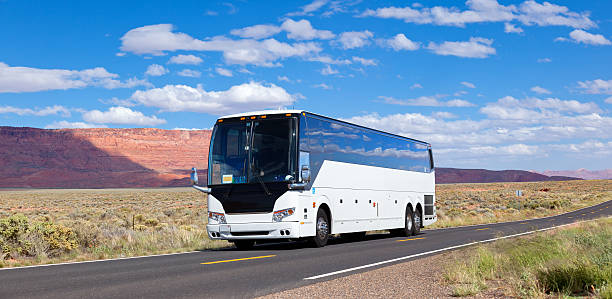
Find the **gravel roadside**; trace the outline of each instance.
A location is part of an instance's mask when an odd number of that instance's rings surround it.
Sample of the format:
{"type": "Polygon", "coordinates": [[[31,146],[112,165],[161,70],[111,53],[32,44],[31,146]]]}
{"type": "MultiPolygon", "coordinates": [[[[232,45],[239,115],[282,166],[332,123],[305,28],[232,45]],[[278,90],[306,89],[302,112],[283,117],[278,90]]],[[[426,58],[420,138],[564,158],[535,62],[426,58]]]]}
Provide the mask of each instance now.
{"type": "MultiPolygon", "coordinates": [[[[260,298],[273,299],[282,298],[402,298],[452,298],[452,288],[443,282],[444,267],[461,257],[461,251],[430,256],[365,272],[338,278],[272,294],[260,298]]],[[[500,289],[490,289],[476,296],[480,298],[506,298],[500,289]]]]}

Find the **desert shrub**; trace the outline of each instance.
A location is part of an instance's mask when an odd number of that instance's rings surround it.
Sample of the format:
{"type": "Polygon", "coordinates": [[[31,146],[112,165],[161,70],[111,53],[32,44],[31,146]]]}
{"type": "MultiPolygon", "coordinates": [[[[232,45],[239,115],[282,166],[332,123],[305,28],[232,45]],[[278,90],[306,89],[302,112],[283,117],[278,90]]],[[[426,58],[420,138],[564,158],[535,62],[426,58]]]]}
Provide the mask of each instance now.
{"type": "Polygon", "coordinates": [[[144,221],[144,224],[149,227],[154,227],[158,225],[159,223],[159,221],[157,219],[153,218],[149,218],[144,221]]]}
{"type": "Polygon", "coordinates": [[[579,264],[577,265],[558,265],[547,269],[539,270],[537,274],[537,278],[543,288],[547,293],[554,292],[559,292],[569,294],[586,294],[591,290],[599,288],[605,285],[606,281],[611,279],[612,273],[612,266],[607,269],[588,264],[579,264]]]}
{"type": "Polygon", "coordinates": [[[73,230],[62,225],[46,221],[40,221],[30,222],[28,218],[22,214],[16,214],[7,218],[0,219],[0,246],[2,249],[2,258],[5,259],[12,257],[21,255],[30,256],[56,256],[74,249],[78,246],[76,235],[73,230]]]}

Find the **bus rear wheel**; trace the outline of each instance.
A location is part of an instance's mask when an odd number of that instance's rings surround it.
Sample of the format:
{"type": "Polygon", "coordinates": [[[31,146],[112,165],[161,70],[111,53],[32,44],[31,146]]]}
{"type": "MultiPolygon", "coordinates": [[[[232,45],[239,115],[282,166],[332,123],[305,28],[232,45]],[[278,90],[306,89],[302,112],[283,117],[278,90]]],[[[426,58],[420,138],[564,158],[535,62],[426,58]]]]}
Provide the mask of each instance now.
{"type": "Polygon", "coordinates": [[[233,242],[237,249],[242,250],[247,250],[251,249],[254,245],[255,242],[252,240],[235,240],[233,242]]]}
{"type": "Polygon", "coordinates": [[[317,218],[315,232],[315,236],[310,238],[310,243],[315,247],[324,247],[327,243],[329,236],[329,218],[326,212],[321,209],[319,209],[317,213],[317,218]]]}
{"type": "Polygon", "coordinates": [[[396,236],[404,237],[408,237],[414,235],[415,233],[414,229],[415,225],[414,218],[414,214],[411,207],[409,205],[406,209],[405,216],[405,226],[402,228],[392,230],[391,233],[396,236]]]}

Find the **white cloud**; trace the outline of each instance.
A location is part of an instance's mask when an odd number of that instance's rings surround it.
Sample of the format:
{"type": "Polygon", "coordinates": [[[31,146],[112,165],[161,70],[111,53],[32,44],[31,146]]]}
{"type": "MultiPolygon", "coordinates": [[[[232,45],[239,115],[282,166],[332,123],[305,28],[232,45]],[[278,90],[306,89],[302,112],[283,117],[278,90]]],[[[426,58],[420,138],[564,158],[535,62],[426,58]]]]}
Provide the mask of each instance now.
{"type": "Polygon", "coordinates": [[[423,106],[440,107],[444,106],[449,107],[471,107],[475,105],[467,101],[459,99],[455,99],[447,101],[440,101],[437,97],[431,96],[422,96],[417,98],[409,99],[398,99],[391,97],[379,96],[385,103],[390,104],[406,106],[423,106]]]}
{"type": "Polygon", "coordinates": [[[291,39],[301,40],[324,39],[331,39],[335,37],[335,34],[328,30],[320,30],[314,29],[308,20],[293,21],[292,19],[288,19],[283,22],[281,26],[282,30],[287,31],[287,37],[291,39]]]}
{"type": "Polygon", "coordinates": [[[609,98],[605,99],[605,102],[609,104],[612,104],[612,97],[607,97],[609,98]]]}
{"type": "Polygon", "coordinates": [[[316,11],[329,2],[329,0],[316,0],[312,2],[302,7],[301,6],[301,11],[294,12],[286,14],[289,16],[294,16],[309,15],[313,12],[316,11]]]}
{"type": "Polygon", "coordinates": [[[166,120],[157,118],[156,116],[146,116],[141,112],[132,110],[126,107],[117,106],[115,107],[111,107],[106,111],[93,110],[83,113],[83,119],[87,122],[101,124],[128,124],[144,126],[153,126],[167,123],[166,120]]]}
{"type": "Polygon", "coordinates": [[[393,37],[394,38],[380,40],[380,43],[384,46],[390,47],[394,49],[395,51],[406,50],[413,51],[419,49],[420,45],[420,43],[419,42],[415,42],[409,39],[403,34],[398,34],[393,37]]]}
{"type": "Polygon", "coordinates": [[[327,64],[342,65],[348,64],[352,64],[351,60],[345,59],[334,59],[328,56],[316,56],[312,57],[308,57],[307,60],[310,61],[314,61],[323,63],[327,64]]]}
{"type": "Polygon", "coordinates": [[[152,85],[147,81],[134,78],[122,82],[118,80],[119,75],[108,72],[105,68],[99,67],[79,71],[75,70],[53,69],[42,69],[26,67],[12,67],[4,63],[0,62],[0,93],[5,92],[33,92],[49,90],[64,90],[92,86],[103,87],[108,89],[133,87],[141,85],[146,86],[152,85]]]}
{"type": "Polygon", "coordinates": [[[484,107],[480,109],[481,113],[486,114],[489,118],[498,119],[507,119],[531,121],[535,121],[547,118],[557,118],[561,116],[561,112],[576,114],[599,113],[601,110],[598,105],[592,102],[584,103],[574,100],[562,100],[555,98],[548,98],[543,100],[538,98],[526,98],[522,100],[510,96],[506,96],[493,103],[489,103],[484,107]]]}
{"type": "Polygon", "coordinates": [[[370,66],[376,66],[377,64],[377,62],[373,59],[366,59],[361,57],[353,56],[352,59],[355,62],[357,62],[363,65],[370,66]]]}
{"type": "Polygon", "coordinates": [[[578,29],[572,31],[569,35],[571,39],[560,37],[556,38],[555,41],[568,41],[578,43],[582,43],[590,45],[611,45],[612,43],[610,40],[606,39],[603,35],[599,34],[592,34],[588,32],[578,29]]]}
{"type": "Polygon", "coordinates": [[[219,67],[216,67],[215,70],[219,75],[227,77],[232,77],[233,75],[232,71],[231,70],[219,67]]]}
{"type": "Polygon", "coordinates": [[[281,32],[281,28],[278,26],[266,24],[261,24],[259,25],[250,26],[239,29],[234,29],[230,31],[230,34],[238,36],[244,38],[249,38],[258,39],[267,38],[281,32]]]}
{"type": "Polygon", "coordinates": [[[370,44],[370,40],[373,36],[373,33],[367,30],[363,31],[358,31],[342,32],[337,42],[341,45],[343,49],[347,49],[360,48],[370,44]]]}
{"type": "Polygon", "coordinates": [[[45,126],[45,129],[58,129],[67,128],[71,129],[78,128],[105,128],[108,126],[99,124],[93,124],[82,122],[70,122],[63,120],[61,121],[57,121],[45,126]]]}
{"type": "Polygon", "coordinates": [[[549,63],[553,61],[549,58],[540,58],[536,60],[538,61],[536,62],[541,63],[549,63]]]}
{"type": "Polygon", "coordinates": [[[612,80],[608,80],[596,79],[595,80],[579,81],[578,84],[579,88],[584,89],[585,94],[586,93],[593,94],[612,94],[612,80]]]}
{"type": "Polygon", "coordinates": [[[418,89],[416,88],[420,89],[424,87],[421,85],[422,84],[416,83],[414,84],[409,88],[412,89],[418,89]]]}
{"type": "Polygon", "coordinates": [[[202,58],[199,57],[194,55],[186,55],[180,54],[169,58],[171,59],[167,62],[170,64],[179,64],[194,65],[198,65],[203,62],[202,58]]]}
{"type": "Polygon", "coordinates": [[[184,69],[178,72],[177,71],[177,75],[185,77],[189,77],[198,78],[201,76],[201,72],[199,71],[194,70],[190,69],[184,69]]]}
{"type": "Polygon", "coordinates": [[[477,87],[473,84],[473,83],[465,81],[463,81],[459,83],[465,86],[466,87],[471,88],[473,89],[477,87]]]}
{"type": "Polygon", "coordinates": [[[523,33],[523,29],[519,27],[517,27],[513,24],[509,23],[505,23],[504,26],[504,32],[507,33],[523,33]]]}
{"type": "Polygon", "coordinates": [[[530,90],[536,93],[541,94],[550,94],[552,93],[548,90],[542,87],[538,86],[535,86],[530,89],[530,90]]]}
{"type": "Polygon", "coordinates": [[[596,27],[595,23],[589,19],[589,12],[579,13],[570,11],[567,7],[544,2],[540,4],[534,1],[529,0],[522,3],[519,7],[520,13],[515,17],[525,25],[554,26],[566,26],[576,28],[587,28],[596,27]]]}
{"type": "Polygon", "coordinates": [[[21,108],[10,106],[0,106],[0,114],[9,113],[17,114],[21,116],[26,115],[41,116],[56,115],[60,115],[64,117],[69,117],[71,114],[68,108],[58,105],[49,106],[42,108],[37,108],[33,109],[29,108],[21,108]]]}
{"type": "Polygon", "coordinates": [[[323,89],[328,90],[334,89],[333,88],[333,87],[324,83],[319,83],[321,84],[317,84],[312,87],[314,87],[323,89]]]}
{"type": "Polygon", "coordinates": [[[125,52],[131,52],[137,54],[141,54],[164,55],[164,51],[191,50],[203,50],[207,44],[203,41],[195,39],[184,33],[176,33],[172,32],[173,28],[173,24],[158,24],[145,26],[132,29],[120,38],[122,42],[120,49],[125,52]]]}
{"type": "Polygon", "coordinates": [[[331,68],[331,66],[330,65],[326,65],[326,67],[320,70],[320,73],[323,75],[329,75],[338,74],[339,72],[338,70],[331,68]]]}
{"type": "Polygon", "coordinates": [[[223,37],[215,37],[204,41],[195,39],[184,33],[174,33],[172,24],[160,24],[141,27],[130,30],[121,38],[122,42],[121,49],[137,54],[165,55],[167,51],[189,50],[196,51],[222,51],[225,62],[229,64],[251,64],[263,66],[277,66],[277,60],[293,57],[309,57],[323,50],[314,42],[289,44],[272,39],[259,40],[247,39],[234,40],[223,37]]]}
{"type": "Polygon", "coordinates": [[[496,49],[490,46],[493,42],[493,39],[477,38],[472,37],[468,42],[456,42],[446,41],[440,44],[430,42],[427,48],[439,55],[450,55],[459,57],[474,58],[485,58],[491,55],[496,55],[496,49]]]}
{"type": "Polygon", "coordinates": [[[168,71],[165,67],[157,64],[153,64],[149,66],[146,71],[145,74],[151,76],[161,76],[169,72],[168,71]]]}
{"type": "Polygon", "coordinates": [[[280,81],[282,81],[291,82],[291,80],[286,76],[279,76],[276,78],[280,81]]]}
{"type": "Polygon", "coordinates": [[[186,111],[208,113],[217,115],[247,111],[248,110],[261,110],[269,108],[277,108],[291,105],[296,101],[297,96],[289,94],[284,88],[271,84],[266,85],[256,82],[251,82],[233,86],[227,90],[221,91],[206,91],[199,85],[195,88],[184,85],[167,85],[162,88],[156,88],[143,91],[135,91],[131,98],[144,105],[160,108],[163,111],[169,111],[173,112],[182,111],[186,111]]]}
{"type": "MultiPolygon", "coordinates": [[[[371,17],[399,19],[407,23],[443,25],[463,27],[467,24],[487,22],[503,22],[507,23],[517,19],[525,25],[554,26],[567,26],[577,28],[585,28],[596,27],[595,23],[590,20],[588,13],[578,13],[570,11],[567,7],[555,5],[547,2],[540,4],[530,0],[523,2],[520,6],[511,5],[505,6],[500,4],[495,0],[469,0],[465,2],[468,10],[461,10],[455,7],[434,6],[430,8],[392,7],[384,7],[373,10],[369,9],[360,14],[361,17],[371,17]]],[[[511,25],[514,31],[520,29],[511,25]]]]}

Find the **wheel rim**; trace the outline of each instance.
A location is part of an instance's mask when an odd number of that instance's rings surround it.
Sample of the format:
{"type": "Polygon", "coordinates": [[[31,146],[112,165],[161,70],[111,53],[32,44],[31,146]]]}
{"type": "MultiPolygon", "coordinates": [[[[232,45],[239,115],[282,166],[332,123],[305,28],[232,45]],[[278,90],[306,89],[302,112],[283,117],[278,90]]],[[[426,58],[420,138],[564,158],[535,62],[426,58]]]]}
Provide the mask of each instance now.
{"type": "Polygon", "coordinates": [[[322,217],[319,217],[317,221],[317,234],[320,240],[321,238],[321,240],[325,239],[325,238],[328,233],[328,224],[326,220],[322,217]]]}
{"type": "Polygon", "coordinates": [[[412,225],[413,225],[412,221],[412,217],[411,214],[413,213],[408,212],[406,216],[406,227],[408,231],[412,230],[412,225]]]}
{"type": "Polygon", "coordinates": [[[416,228],[420,228],[421,222],[420,214],[417,212],[414,217],[415,217],[415,225],[418,227],[416,228]]]}

